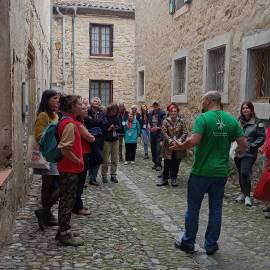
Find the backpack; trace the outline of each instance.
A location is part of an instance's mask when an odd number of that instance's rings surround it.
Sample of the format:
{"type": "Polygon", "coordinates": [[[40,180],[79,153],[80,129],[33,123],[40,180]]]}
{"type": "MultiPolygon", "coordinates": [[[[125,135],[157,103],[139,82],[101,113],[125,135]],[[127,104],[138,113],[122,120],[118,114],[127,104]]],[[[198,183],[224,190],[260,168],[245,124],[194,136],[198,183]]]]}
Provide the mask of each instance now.
{"type": "Polygon", "coordinates": [[[40,150],[43,156],[46,160],[46,161],[54,163],[58,162],[63,156],[59,148],[58,149],[58,144],[60,140],[58,133],[58,126],[61,121],[70,117],[67,117],[63,116],[59,121],[59,122],[54,121],[48,124],[48,125],[44,130],[41,137],[40,142],[40,150]]]}

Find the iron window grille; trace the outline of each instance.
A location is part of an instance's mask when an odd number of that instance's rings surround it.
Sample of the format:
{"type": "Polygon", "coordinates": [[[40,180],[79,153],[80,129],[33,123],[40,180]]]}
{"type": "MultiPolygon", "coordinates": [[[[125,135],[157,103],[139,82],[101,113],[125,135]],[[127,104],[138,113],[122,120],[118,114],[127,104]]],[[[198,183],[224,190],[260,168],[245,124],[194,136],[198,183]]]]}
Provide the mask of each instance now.
{"type": "Polygon", "coordinates": [[[108,106],[113,100],[113,81],[99,80],[90,80],[90,84],[89,95],[90,100],[95,97],[99,97],[101,100],[103,106],[108,106]]]}

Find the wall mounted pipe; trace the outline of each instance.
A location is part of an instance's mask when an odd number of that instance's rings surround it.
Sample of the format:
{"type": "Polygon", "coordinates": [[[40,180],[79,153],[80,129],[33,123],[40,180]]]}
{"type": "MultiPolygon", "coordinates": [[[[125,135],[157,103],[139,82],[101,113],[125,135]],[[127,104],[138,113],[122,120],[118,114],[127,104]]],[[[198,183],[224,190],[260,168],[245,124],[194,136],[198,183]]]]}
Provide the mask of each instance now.
{"type": "Polygon", "coordinates": [[[73,67],[72,71],[73,75],[73,94],[77,93],[76,92],[76,23],[77,7],[73,7],[73,11],[74,11],[72,19],[72,57],[73,67]]]}
{"type": "Polygon", "coordinates": [[[62,81],[63,79],[62,86],[62,91],[65,92],[66,88],[66,80],[67,82],[66,75],[66,52],[65,54],[66,48],[66,41],[65,37],[66,25],[66,19],[64,14],[60,12],[59,7],[57,7],[56,10],[58,14],[62,17],[62,35],[61,39],[62,45],[62,81]]]}

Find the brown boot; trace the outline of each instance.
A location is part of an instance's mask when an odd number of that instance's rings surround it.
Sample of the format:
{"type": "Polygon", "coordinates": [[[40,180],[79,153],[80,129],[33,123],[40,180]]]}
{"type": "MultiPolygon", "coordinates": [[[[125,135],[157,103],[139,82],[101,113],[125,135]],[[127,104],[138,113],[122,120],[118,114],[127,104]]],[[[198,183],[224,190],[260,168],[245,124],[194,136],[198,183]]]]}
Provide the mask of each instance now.
{"type": "Polygon", "coordinates": [[[84,245],[84,241],[79,238],[75,237],[70,231],[60,232],[58,231],[56,235],[55,239],[59,241],[62,245],[67,246],[72,246],[76,247],[84,245]]]}

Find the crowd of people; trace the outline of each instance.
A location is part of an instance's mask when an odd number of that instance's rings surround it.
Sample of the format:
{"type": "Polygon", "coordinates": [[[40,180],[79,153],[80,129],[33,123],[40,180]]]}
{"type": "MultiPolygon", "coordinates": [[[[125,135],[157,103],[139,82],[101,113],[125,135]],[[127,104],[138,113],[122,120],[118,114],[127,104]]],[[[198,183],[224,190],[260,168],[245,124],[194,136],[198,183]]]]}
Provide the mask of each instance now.
{"type": "MultiPolygon", "coordinates": [[[[221,212],[224,189],[227,179],[229,153],[232,141],[236,141],[238,145],[235,151],[235,163],[239,173],[239,182],[241,189],[241,194],[236,198],[236,202],[245,202],[246,206],[252,206],[250,195],[251,189],[250,175],[252,167],[257,157],[258,149],[264,144],[265,138],[264,124],[257,119],[252,102],[246,102],[242,104],[238,121],[228,113],[223,111],[220,94],[215,91],[208,92],[202,100],[202,106],[203,112],[196,118],[191,137],[188,137],[188,131],[185,117],[177,104],[172,103],[163,111],[158,101],[153,102],[151,112],[144,103],[140,109],[134,104],[128,111],[124,103],[111,104],[104,109],[98,96],[90,100],[74,95],[62,95],[51,89],[43,92],[35,124],[35,140],[39,142],[47,126],[53,122],[58,122],[57,127],[58,148],[61,152],[61,158],[55,162],[50,162],[50,169],[42,172],[41,207],[35,211],[40,229],[44,230],[47,226],[59,226],[55,239],[64,245],[77,246],[82,245],[83,241],[71,229],[70,221],[72,213],[83,215],[90,215],[90,210],[83,205],[82,196],[84,188],[88,183],[96,186],[100,184],[97,178],[100,169],[102,183],[118,183],[117,168],[119,161],[127,165],[135,163],[138,139],[141,138],[144,151],[144,159],[150,159],[148,150],[150,146],[153,165],[152,169],[160,172],[160,179],[156,186],[164,186],[170,183],[172,187],[178,186],[177,178],[181,161],[186,155],[186,150],[195,146],[195,158],[191,174],[188,183],[188,206],[186,216],[186,231],[181,240],[175,242],[175,247],[190,253],[194,252],[194,247],[198,226],[198,218],[201,202],[206,192],[209,196],[210,208],[209,222],[206,235],[205,248],[208,254],[213,254],[218,248],[217,241],[219,237],[221,222],[221,212]],[[58,220],[53,215],[51,208],[59,199],[58,220]]],[[[266,207],[265,213],[270,212],[270,207],[266,207]]]]}

